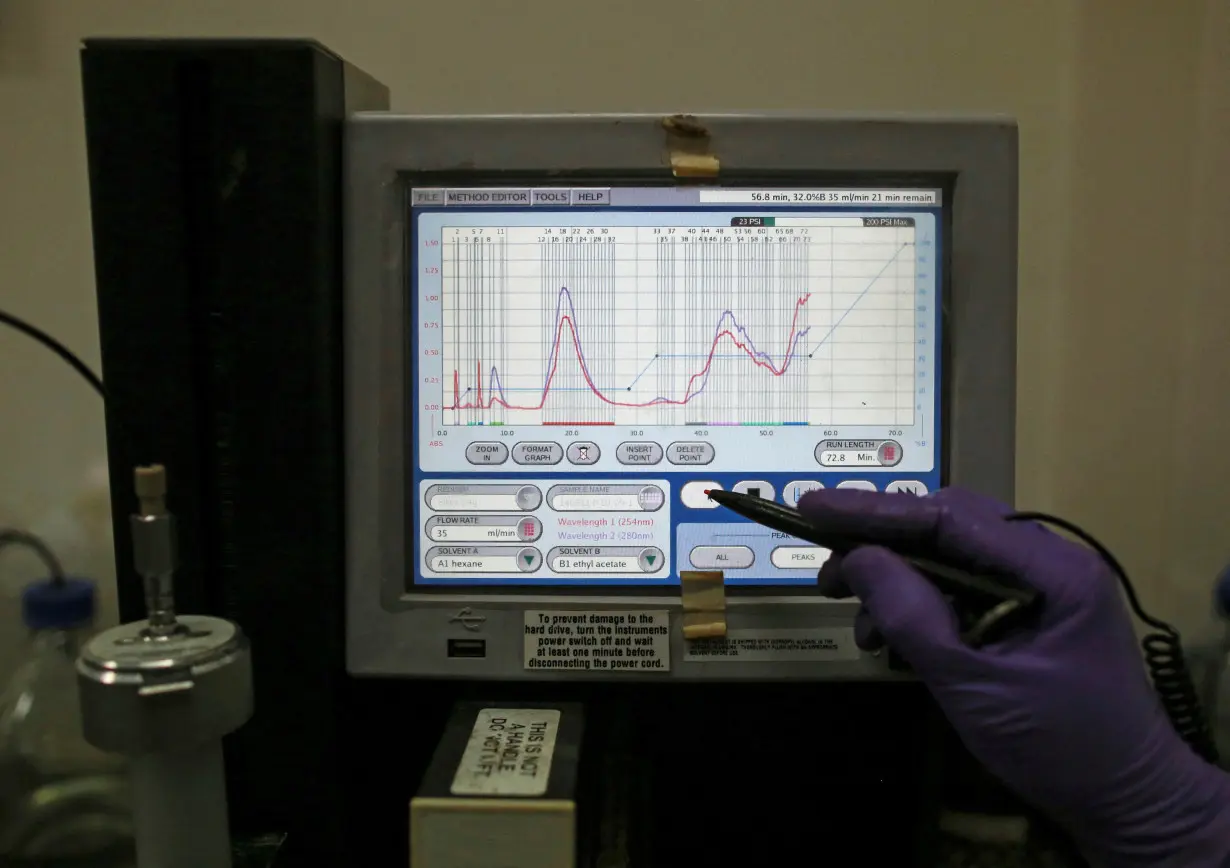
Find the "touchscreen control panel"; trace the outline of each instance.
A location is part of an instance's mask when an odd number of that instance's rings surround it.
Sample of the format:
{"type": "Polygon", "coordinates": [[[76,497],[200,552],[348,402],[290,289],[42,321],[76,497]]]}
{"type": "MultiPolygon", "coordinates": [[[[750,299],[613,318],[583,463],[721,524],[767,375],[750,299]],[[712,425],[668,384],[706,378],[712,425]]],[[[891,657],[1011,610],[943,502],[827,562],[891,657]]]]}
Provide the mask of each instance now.
{"type": "Polygon", "coordinates": [[[677,585],[682,569],[722,569],[729,585],[810,585],[828,553],[726,514],[703,493],[722,487],[794,505],[812,488],[849,487],[919,495],[939,487],[941,476],[942,203],[936,190],[779,190],[608,187],[418,188],[411,190],[410,365],[411,540],[408,583],[416,587],[677,585]]]}

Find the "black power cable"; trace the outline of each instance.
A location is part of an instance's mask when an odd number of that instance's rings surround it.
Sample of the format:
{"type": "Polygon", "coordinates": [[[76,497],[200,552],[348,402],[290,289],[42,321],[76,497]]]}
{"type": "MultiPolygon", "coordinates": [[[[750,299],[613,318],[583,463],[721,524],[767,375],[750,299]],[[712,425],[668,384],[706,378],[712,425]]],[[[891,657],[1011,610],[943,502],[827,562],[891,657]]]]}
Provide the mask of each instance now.
{"type": "Polygon", "coordinates": [[[61,358],[83,377],[100,396],[106,399],[106,391],[102,380],[77,356],[60,342],[39,328],[0,309],[0,322],[8,325],[38,342],[61,358]]]}
{"type": "MultiPolygon", "coordinates": [[[[75,354],[52,336],[35,326],[0,309],[0,321],[35,340],[54,353],[73,368],[106,401],[106,391],[102,380],[75,354]]],[[[63,584],[66,578],[62,565],[49,546],[36,535],[15,529],[0,528],[0,549],[12,546],[25,548],[39,557],[47,569],[53,584],[63,584]]]]}
{"type": "MultiPolygon", "coordinates": [[[[97,394],[104,400],[104,413],[108,406],[108,394],[103,380],[72,351],[51,335],[34,325],[4,310],[0,310],[0,322],[31,338],[59,357],[84,379],[97,394]]],[[[129,437],[120,419],[112,418],[109,421],[120,455],[129,459],[136,458],[135,444],[129,437]]]]}
{"type": "Polygon", "coordinates": [[[1046,513],[1029,511],[1013,513],[1005,518],[1009,521],[1031,521],[1056,527],[1076,537],[1098,554],[1119,581],[1132,612],[1140,621],[1153,629],[1141,641],[1145,664],[1162,705],[1177,732],[1201,758],[1215,765],[1219,759],[1219,753],[1183,650],[1181,637],[1177,628],[1145,612],[1125,569],[1115,556],[1091,534],[1070,521],[1046,513]]]}

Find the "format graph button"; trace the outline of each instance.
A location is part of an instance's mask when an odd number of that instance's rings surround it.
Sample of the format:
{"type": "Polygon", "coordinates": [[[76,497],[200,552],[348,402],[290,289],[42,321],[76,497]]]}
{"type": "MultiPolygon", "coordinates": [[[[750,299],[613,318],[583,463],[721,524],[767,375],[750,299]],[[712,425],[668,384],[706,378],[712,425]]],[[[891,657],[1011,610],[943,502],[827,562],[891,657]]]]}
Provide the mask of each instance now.
{"type": "Polygon", "coordinates": [[[468,543],[531,542],[538,539],[542,532],[541,522],[533,516],[507,515],[438,515],[430,517],[425,525],[425,533],[429,540],[440,543],[468,543]]]}
{"type": "Polygon", "coordinates": [[[663,449],[659,443],[648,441],[626,441],[618,445],[616,454],[618,462],[625,465],[632,465],[649,466],[658,464],[663,458],[663,449]]]}
{"type": "Polygon", "coordinates": [[[514,462],[523,465],[554,465],[560,463],[564,456],[564,450],[560,444],[551,442],[525,442],[518,443],[513,447],[512,454],[514,462]]]}
{"type": "Polygon", "coordinates": [[[665,504],[665,494],[659,486],[651,485],[586,483],[588,484],[563,484],[552,486],[547,493],[547,502],[551,509],[562,512],[655,512],[665,504]]]}
{"type": "Polygon", "coordinates": [[[465,451],[466,458],[469,463],[477,465],[498,465],[504,463],[508,457],[508,447],[503,443],[495,441],[492,442],[476,442],[468,444],[465,451]]]}
{"type": "Polygon", "coordinates": [[[714,446],[710,443],[701,441],[693,442],[685,442],[681,441],[672,443],[667,447],[666,453],[667,459],[671,464],[680,465],[706,465],[712,462],[715,456],[714,446]]]}

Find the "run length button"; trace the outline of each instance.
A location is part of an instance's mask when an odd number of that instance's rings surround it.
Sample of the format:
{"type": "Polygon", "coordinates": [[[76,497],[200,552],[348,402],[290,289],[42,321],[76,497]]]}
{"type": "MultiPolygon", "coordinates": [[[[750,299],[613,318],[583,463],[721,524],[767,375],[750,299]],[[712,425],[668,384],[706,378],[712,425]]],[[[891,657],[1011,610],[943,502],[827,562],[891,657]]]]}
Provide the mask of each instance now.
{"type": "Polygon", "coordinates": [[[625,465],[636,465],[649,466],[658,464],[663,458],[663,449],[658,443],[649,441],[627,441],[619,444],[616,453],[618,462],[625,465]]]}
{"type": "Polygon", "coordinates": [[[897,465],[902,459],[902,449],[899,443],[893,440],[825,440],[816,445],[814,453],[815,460],[822,466],[835,468],[850,467],[889,467],[897,465]]]}
{"type": "Polygon", "coordinates": [[[564,456],[564,450],[560,444],[551,442],[524,442],[515,445],[512,451],[513,461],[521,465],[554,465],[560,463],[564,456]]]}
{"type": "Polygon", "coordinates": [[[674,442],[669,445],[666,452],[667,459],[671,464],[680,465],[706,465],[712,462],[715,456],[715,449],[711,443],[700,441],[696,442],[674,442]]]}

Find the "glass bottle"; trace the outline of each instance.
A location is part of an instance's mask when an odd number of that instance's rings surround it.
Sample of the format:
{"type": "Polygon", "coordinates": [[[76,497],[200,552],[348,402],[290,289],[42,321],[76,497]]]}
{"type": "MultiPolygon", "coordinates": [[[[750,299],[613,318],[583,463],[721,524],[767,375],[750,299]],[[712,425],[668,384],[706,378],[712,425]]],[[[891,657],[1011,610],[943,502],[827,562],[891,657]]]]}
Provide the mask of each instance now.
{"type": "Polygon", "coordinates": [[[95,612],[95,585],[83,580],[66,579],[32,583],[22,593],[22,617],[30,636],[22,664],[0,698],[0,866],[7,868],[133,868],[135,861],[130,794],[123,758],[97,751],[83,737],[77,686],[76,661],[80,647],[89,634],[95,612]]]}

